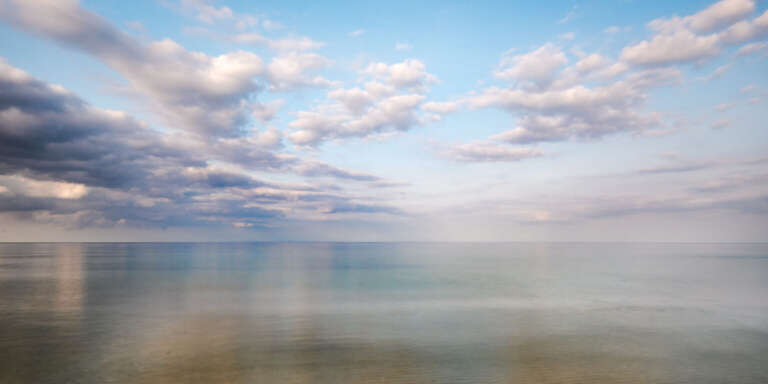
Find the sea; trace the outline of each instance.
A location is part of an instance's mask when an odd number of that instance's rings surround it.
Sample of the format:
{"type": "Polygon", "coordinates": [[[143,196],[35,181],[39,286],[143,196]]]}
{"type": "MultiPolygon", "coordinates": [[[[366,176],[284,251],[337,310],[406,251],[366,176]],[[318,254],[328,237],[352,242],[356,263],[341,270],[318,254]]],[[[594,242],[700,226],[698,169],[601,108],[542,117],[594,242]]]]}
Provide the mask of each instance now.
{"type": "Polygon", "coordinates": [[[596,383],[768,383],[768,244],[749,243],[264,243],[0,243],[0,383],[596,383]]]}

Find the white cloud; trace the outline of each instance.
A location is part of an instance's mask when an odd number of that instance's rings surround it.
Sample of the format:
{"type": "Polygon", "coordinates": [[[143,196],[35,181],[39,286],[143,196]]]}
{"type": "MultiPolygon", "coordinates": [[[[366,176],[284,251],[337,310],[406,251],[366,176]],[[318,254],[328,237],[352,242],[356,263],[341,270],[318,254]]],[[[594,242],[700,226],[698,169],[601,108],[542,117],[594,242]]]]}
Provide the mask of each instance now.
{"type": "Polygon", "coordinates": [[[581,73],[586,73],[591,72],[597,69],[605,67],[609,61],[604,57],[598,54],[591,54],[586,56],[581,59],[574,65],[574,69],[581,73]]]}
{"type": "Polygon", "coordinates": [[[263,19],[261,24],[264,29],[268,31],[273,31],[283,29],[284,27],[281,23],[268,19],[263,19]]]}
{"type": "Polygon", "coordinates": [[[724,31],[719,33],[718,36],[724,45],[727,44],[735,44],[747,42],[764,36],[768,33],[768,11],[765,11],[762,15],[751,21],[741,21],[735,24],[734,24],[724,31]]]}
{"type": "Polygon", "coordinates": [[[717,79],[721,77],[729,70],[732,65],[733,64],[727,64],[718,67],[710,74],[706,76],[700,77],[699,76],[699,80],[704,81],[711,81],[717,79]]]}
{"type": "Polygon", "coordinates": [[[753,12],[755,8],[754,0],[722,0],[703,10],[693,15],[686,18],[685,21],[690,25],[691,29],[697,32],[710,32],[718,28],[732,24],[737,21],[742,19],[753,12]]]}
{"type": "Polygon", "coordinates": [[[645,90],[676,81],[680,78],[680,72],[673,69],[655,69],[629,73],[622,79],[602,86],[589,87],[582,84],[586,81],[608,81],[628,71],[628,67],[622,63],[611,64],[609,60],[597,54],[583,54],[581,60],[558,73],[557,69],[568,59],[550,44],[546,44],[532,55],[520,55],[513,59],[515,76],[526,73],[528,78],[545,79],[537,88],[522,86],[506,88],[491,87],[478,94],[468,97],[466,101],[469,106],[476,108],[499,107],[516,114],[522,113],[514,129],[494,136],[494,140],[518,144],[567,140],[573,138],[596,138],[619,132],[639,132],[661,123],[658,114],[640,112],[640,106],[646,97],[645,90]],[[523,71],[525,61],[530,61],[531,73],[523,71]],[[543,57],[540,61],[532,60],[537,56],[543,57]]]}
{"type": "Polygon", "coordinates": [[[285,102],[284,100],[274,100],[266,104],[262,103],[254,103],[252,109],[252,115],[259,120],[263,122],[271,121],[278,112],[285,102]]]}
{"type": "Polygon", "coordinates": [[[292,37],[276,39],[269,39],[257,33],[250,32],[252,33],[244,33],[233,35],[230,40],[238,43],[261,46],[265,46],[276,51],[287,52],[316,50],[326,45],[322,42],[315,41],[307,37],[292,37]]]}
{"type": "Polygon", "coordinates": [[[340,88],[329,91],[325,102],[318,105],[310,111],[301,111],[297,113],[297,118],[288,125],[295,130],[287,136],[294,144],[302,146],[315,146],[327,140],[355,137],[362,138],[369,138],[407,130],[414,126],[422,123],[422,119],[419,115],[421,105],[425,98],[426,85],[436,82],[436,78],[427,72],[424,64],[417,60],[409,59],[393,64],[379,63],[371,63],[360,73],[373,79],[353,88],[340,88]]]}
{"type": "Polygon", "coordinates": [[[724,112],[737,106],[742,103],[738,102],[732,102],[730,103],[722,103],[715,106],[715,109],[721,112],[724,112]]]}
{"type": "Polygon", "coordinates": [[[729,127],[731,124],[730,120],[726,119],[720,119],[711,124],[711,128],[714,129],[721,129],[729,127]]]}
{"type": "Polygon", "coordinates": [[[385,130],[408,130],[412,126],[418,123],[417,112],[418,107],[424,99],[424,95],[416,94],[402,94],[388,97],[371,106],[360,115],[350,114],[343,112],[329,115],[318,112],[298,112],[297,119],[289,125],[296,130],[288,136],[296,145],[316,145],[323,141],[337,138],[358,137],[367,137],[385,130]]]}
{"type": "Polygon", "coordinates": [[[239,134],[246,114],[246,98],[259,89],[253,79],[264,73],[264,65],[259,57],[249,52],[239,51],[212,57],[202,53],[188,51],[172,40],[167,39],[147,44],[135,40],[108,24],[96,15],[80,8],[76,2],[33,3],[14,1],[6,6],[12,11],[4,14],[14,24],[91,53],[125,76],[137,91],[149,96],[153,108],[173,127],[216,136],[229,136],[239,134]]]}
{"type": "Polygon", "coordinates": [[[345,170],[328,164],[316,161],[305,161],[294,167],[293,170],[300,175],[312,177],[331,177],[341,179],[370,182],[377,182],[381,181],[380,178],[370,174],[345,170]]]}
{"type": "Polygon", "coordinates": [[[358,29],[348,33],[349,36],[352,37],[358,37],[364,34],[365,32],[366,31],[362,29],[358,29]]]}
{"type": "Polygon", "coordinates": [[[44,181],[32,179],[17,175],[4,176],[0,174],[0,187],[8,193],[23,196],[42,198],[52,198],[70,200],[80,199],[88,194],[88,189],[85,185],[73,183],[52,181],[44,181]]]}
{"type": "Polygon", "coordinates": [[[733,108],[743,106],[757,104],[762,100],[758,97],[754,97],[746,100],[741,100],[725,103],[719,104],[714,107],[717,110],[721,112],[725,112],[733,108]]]}
{"type": "Polygon", "coordinates": [[[264,148],[276,148],[280,146],[282,142],[283,137],[282,132],[274,127],[269,127],[268,129],[257,132],[255,135],[246,139],[257,147],[264,148]]]}
{"type": "Polygon", "coordinates": [[[411,44],[398,42],[395,46],[395,50],[400,51],[409,51],[412,49],[412,45],[411,44]]]}
{"type": "Polygon", "coordinates": [[[562,18],[556,23],[561,24],[562,24],[566,23],[570,21],[577,15],[578,5],[574,5],[570,11],[562,18]]]}
{"type": "Polygon", "coordinates": [[[218,8],[201,0],[180,0],[180,5],[185,8],[192,10],[196,13],[196,17],[201,21],[210,24],[220,21],[225,21],[234,19],[234,12],[229,7],[223,6],[218,8]]]}
{"type": "Polygon", "coordinates": [[[563,89],[590,82],[599,83],[604,83],[612,80],[628,72],[630,68],[626,63],[620,62],[613,62],[609,59],[599,54],[583,54],[579,61],[561,71],[548,87],[550,89],[563,89]]]}
{"type": "Polygon", "coordinates": [[[267,67],[266,73],[272,90],[279,91],[290,90],[299,87],[311,86],[312,87],[329,87],[335,84],[331,81],[319,76],[308,76],[306,72],[320,69],[328,67],[331,63],[328,59],[313,53],[287,53],[273,58],[267,67]]]}
{"type": "Polygon", "coordinates": [[[422,105],[421,109],[430,112],[442,115],[453,113],[459,109],[463,103],[462,101],[450,101],[446,102],[428,102],[422,105]]]}
{"type": "Polygon", "coordinates": [[[741,47],[737,52],[737,56],[744,56],[749,55],[760,52],[767,51],[768,49],[768,42],[760,42],[754,43],[747,44],[741,47]]]}
{"type": "Polygon", "coordinates": [[[363,72],[367,74],[391,84],[398,88],[420,88],[437,82],[437,78],[426,72],[426,67],[421,61],[414,59],[407,59],[401,62],[389,65],[385,63],[379,62],[369,64],[363,72]]]}
{"type": "Polygon", "coordinates": [[[525,54],[508,57],[503,58],[498,69],[495,73],[495,76],[503,79],[537,83],[539,86],[546,85],[551,82],[556,71],[568,62],[566,55],[560,50],[561,49],[550,43],[548,43],[535,50],[525,54]]]}
{"type": "Polygon", "coordinates": [[[241,31],[261,27],[268,31],[272,31],[284,28],[280,23],[269,19],[265,17],[260,17],[250,14],[237,13],[230,8],[225,6],[217,7],[207,0],[179,0],[178,6],[167,2],[162,2],[173,9],[177,9],[185,13],[192,13],[197,20],[210,25],[216,24],[220,25],[225,24],[241,31]]]}
{"type": "Polygon", "coordinates": [[[544,156],[543,152],[537,149],[529,148],[512,148],[507,146],[490,143],[480,142],[475,142],[471,143],[467,143],[454,146],[447,151],[446,155],[454,160],[468,162],[514,162],[544,156]]]}
{"type": "MultiPolygon", "coordinates": [[[[148,43],[134,39],[114,27],[95,14],[81,8],[76,1],[58,1],[35,3],[18,0],[8,0],[5,4],[4,18],[13,24],[92,54],[126,77],[136,91],[148,97],[151,106],[171,127],[208,136],[231,137],[247,134],[248,118],[253,107],[252,96],[260,90],[258,79],[266,80],[273,90],[285,90],[303,86],[331,86],[331,82],[319,76],[310,76],[305,72],[323,68],[330,63],[320,55],[290,51],[314,48],[320,44],[305,38],[291,38],[266,42],[281,50],[287,50],[266,65],[258,55],[245,51],[236,51],[215,56],[189,51],[177,43],[169,39],[148,43]]],[[[224,8],[210,9],[206,4],[192,1],[191,6],[205,6],[200,9],[213,20],[228,15],[224,8]]]]}
{"type": "Polygon", "coordinates": [[[603,30],[604,33],[609,34],[616,34],[620,32],[626,32],[631,30],[631,27],[627,26],[625,27],[613,26],[609,26],[603,30]]]}
{"type": "Polygon", "coordinates": [[[580,85],[565,89],[532,91],[528,91],[521,89],[504,89],[492,87],[472,99],[471,104],[477,107],[495,105],[507,108],[521,108],[546,111],[550,110],[580,108],[598,104],[618,106],[637,100],[644,99],[640,91],[651,86],[666,83],[679,76],[679,71],[668,69],[658,69],[637,73],[626,79],[602,87],[590,88],[580,85]]]}
{"type": "MultiPolygon", "coordinates": [[[[599,54],[579,53],[580,60],[570,66],[560,69],[567,62],[567,58],[550,44],[546,44],[532,54],[520,55],[512,59],[514,66],[538,56],[550,59],[541,61],[555,63],[530,78],[546,79],[535,87],[531,87],[526,84],[514,84],[508,88],[491,87],[453,102],[427,103],[421,108],[436,113],[451,113],[464,104],[472,108],[498,107],[518,116],[516,125],[513,129],[491,136],[489,141],[469,144],[454,151],[454,157],[461,156],[478,161],[493,161],[493,157],[514,159],[533,152],[509,152],[499,142],[518,145],[579,139],[593,139],[622,132],[644,133],[661,124],[660,114],[641,110],[649,89],[678,82],[682,75],[678,69],[660,68],[633,71],[625,63],[615,62],[599,54]],[[596,82],[603,85],[586,86],[590,82],[596,82]]],[[[516,76],[524,72],[521,65],[514,70],[516,76]]]]}
{"type": "Polygon", "coordinates": [[[746,17],[754,11],[754,1],[750,0],[722,0],[701,11],[689,16],[683,17],[661,18],[655,19],[648,23],[648,27],[655,31],[662,33],[667,33],[682,29],[688,29],[697,33],[708,33],[732,24],[746,17]]]}
{"type": "Polygon", "coordinates": [[[742,93],[746,93],[751,92],[757,89],[758,89],[756,85],[752,84],[751,84],[741,88],[740,91],[742,93]]]}
{"type": "Polygon", "coordinates": [[[283,38],[275,40],[270,41],[269,45],[272,48],[279,51],[297,51],[314,50],[323,47],[326,43],[315,41],[307,37],[297,37],[295,38],[283,38]]]}
{"type": "Polygon", "coordinates": [[[133,21],[126,21],[125,24],[127,27],[142,35],[146,35],[148,32],[145,26],[141,21],[135,20],[133,21]]]}
{"type": "MultiPolygon", "coordinates": [[[[344,105],[353,114],[359,115],[379,98],[366,89],[354,88],[349,89],[337,89],[329,92],[327,97],[338,101],[344,105]]],[[[394,88],[393,90],[389,93],[394,93],[394,88]]]]}
{"type": "Polygon", "coordinates": [[[715,35],[699,36],[686,29],[680,29],[670,33],[658,34],[649,41],[643,41],[633,46],[626,47],[622,50],[621,59],[633,64],[644,65],[652,65],[701,60],[715,56],[720,53],[720,39],[715,35]]]}
{"type": "Polygon", "coordinates": [[[742,20],[754,11],[754,2],[750,0],[723,0],[691,16],[657,19],[650,22],[649,27],[656,32],[652,38],[624,48],[621,54],[622,60],[638,65],[662,65],[705,60],[716,56],[728,45],[743,43],[760,37],[768,33],[768,10],[753,20],[742,20]]]}

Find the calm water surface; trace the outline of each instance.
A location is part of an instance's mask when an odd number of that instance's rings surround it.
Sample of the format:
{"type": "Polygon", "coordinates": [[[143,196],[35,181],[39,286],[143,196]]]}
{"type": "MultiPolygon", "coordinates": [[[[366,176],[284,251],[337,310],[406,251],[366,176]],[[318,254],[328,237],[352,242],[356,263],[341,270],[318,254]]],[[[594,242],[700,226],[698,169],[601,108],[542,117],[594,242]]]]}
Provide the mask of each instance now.
{"type": "Polygon", "coordinates": [[[0,244],[0,383],[768,383],[768,244],[360,244],[324,243],[150,244],[0,244]]]}

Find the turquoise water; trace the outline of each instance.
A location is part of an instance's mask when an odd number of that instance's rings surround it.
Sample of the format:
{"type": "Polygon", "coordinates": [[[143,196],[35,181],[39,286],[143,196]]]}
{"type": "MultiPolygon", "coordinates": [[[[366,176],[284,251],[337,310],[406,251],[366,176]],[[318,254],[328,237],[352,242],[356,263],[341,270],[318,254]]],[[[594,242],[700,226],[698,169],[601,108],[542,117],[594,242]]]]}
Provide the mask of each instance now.
{"type": "Polygon", "coordinates": [[[66,244],[0,244],[0,383],[768,383],[768,244],[646,244],[524,243],[494,244],[408,243],[66,244]]]}

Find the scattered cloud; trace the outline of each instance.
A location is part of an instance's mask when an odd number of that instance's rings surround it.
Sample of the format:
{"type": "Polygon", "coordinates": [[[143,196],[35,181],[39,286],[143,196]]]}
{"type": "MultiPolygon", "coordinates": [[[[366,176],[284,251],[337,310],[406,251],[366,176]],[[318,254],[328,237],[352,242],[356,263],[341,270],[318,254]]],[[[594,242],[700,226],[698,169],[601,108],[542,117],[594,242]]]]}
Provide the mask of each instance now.
{"type": "MultiPolygon", "coordinates": [[[[490,87],[444,105],[442,112],[439,104],[425,104],[424,109],[431,110],[439,118],[442,114],[455,112],[457,106],[466,105],[473,109],[495,107],[508,111],[516,116],[516,128],[491,136],[491,141],[522,145],[576,139],[593,139],[620,132],[646,133],[658,130],[663,123],[661,114],[643,111],[643,104],[650,90],[680,82],[683,74],[673,64],[710,59],[720,54],[725,46],[746,41],[768,31],[768,12],[748,21],[755,8],[752,0],[725,0],[690,16],[657,19],[650,22],[649,27],[654,33],[651,39],[625,47],[616,61],[596,53],[589,54],[577,49],[571,52],[579,59],[573,64],[566,52],[555,44],[547,43],[526,53],[504,55],[494,75],[498,78],[513,82],[509,87],[490,87]]],[[[733,64],[728,62],[699,80],[710,81],[721,77],[733,64]]],[[[609,27],[605,33],[617,33],[623,29],[619,27],[609,27]]],[[[732,105],[720,105],[717,109],[726,110],[732,105]]],[[[759,49],[748,45],[747,51],[759,49]]]]}
{"type": "Polygon", "coordinates": [[[437,81],[436,77],[426,72],[424,63],[413,59],[409,59],[393,64],[371,63],[361,73],[370,79],[364,83],[362,87],[335,89],[327,93],[328,99],[325,103],[316,106],[313,111],[299,111],[295,120],[288,125],[295,130],[287,136],[294,144],[302,146],[316,146],[327,140],[355,137],[364,138],[391,131],[405,131],[421,123],[419,115],[419,107],[425,99],[424,93],[428,85],[437,81]]]}
{"type": "MultiPolygon", "coordinates": [[[[673,83],[681,77],[679,71],[671,69],[653,69],[632,73],[621,79],[603,86],[589,88],[583,85],[568,85],[562,88],[542,87],[534,89],[490,87],[469,100],[469,105],[475,108],[498,107],[515,113],[522,112],[523,116],[518,119],[517,127],[509,131],[496,135],[494,139],[510,143],[525,144],[547,141],[560,141],[572,138],[596,138],[619,132],[637,132],[660,123],[659,114],[640,112],[640,106],[646,97],[644,92],[651,88],[673,83]]],[[[557,84],[554,71],[547,70],[547,83],[557,84]]]]}
{"type": "Polygon", "coordinates": [[[226,21],[234,19],[234,12],[228,7],[224,6],[220,7],[216,7],[202,0],[180,0],[180,4],[181,6],[192,10],[196,12],[196,16],[199,20],[209,24],[221,21],[226,21]]]}
{"type": "Polygon", "coordinates": [[[233,26],[238,30],[245,30],[260,27],[268,31],[278,30],[284,28],[281,24],[266,17],[249,14],[238,13],[226,6],[222,6],[218,7],[205,0],[181,0],[177,3],[164,2],[165,5],[184,14],[190,14],[197,20],[205,24],[212,25],[219,24],[233,26]]]}

